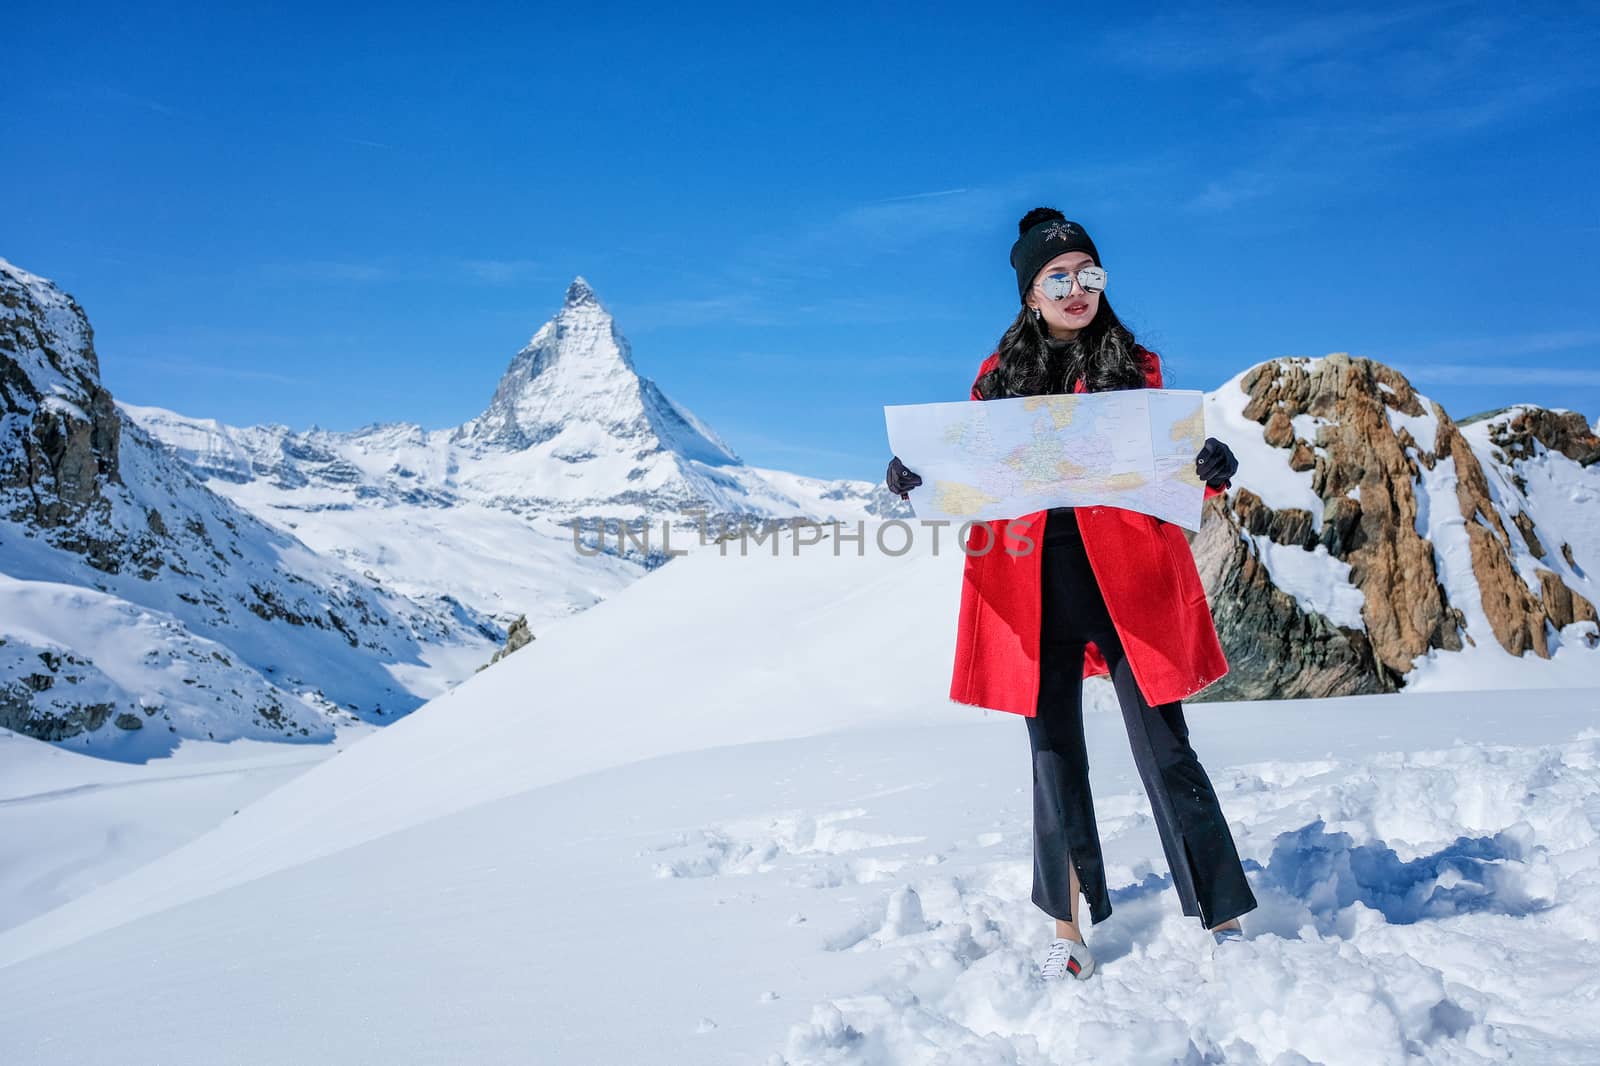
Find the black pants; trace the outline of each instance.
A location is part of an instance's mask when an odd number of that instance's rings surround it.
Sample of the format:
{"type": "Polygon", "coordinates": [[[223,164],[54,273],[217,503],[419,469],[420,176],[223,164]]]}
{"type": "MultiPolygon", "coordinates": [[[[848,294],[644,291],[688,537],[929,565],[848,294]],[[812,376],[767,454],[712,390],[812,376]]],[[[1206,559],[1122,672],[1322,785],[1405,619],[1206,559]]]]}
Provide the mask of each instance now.
{"type": "Polygon", "coordinates": [[[1109,666],[1137,769],[1149,801],[1184,915],[1198,915],[1208,929],[1257,907],[1213,787],[1188,740],[1188,730],[1178,700],[1151,708],[1139,690],[1087,558],[1070,509],[1053,510],[1048,515],[1042,561],[1042,609],[1039,699],[1036,716],[1026,719],[1033,756],[1034,836],[1033,902],[1056,919],[1076,921],[1068,866],[1074,866],[1094,924],[1112,913],[1089,781],[1081,697],[1084,644],[1094,642],[1109,666]]]}

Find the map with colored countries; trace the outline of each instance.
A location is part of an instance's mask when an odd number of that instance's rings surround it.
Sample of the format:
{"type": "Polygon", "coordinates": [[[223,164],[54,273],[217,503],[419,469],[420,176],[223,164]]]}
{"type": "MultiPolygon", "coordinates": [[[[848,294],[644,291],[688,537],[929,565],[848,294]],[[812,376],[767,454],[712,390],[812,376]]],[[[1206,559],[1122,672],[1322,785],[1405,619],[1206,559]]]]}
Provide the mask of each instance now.
{"type": "Polygon", "coordinates": [[[1140,511],[1191,529],[1199,528],[1204,489],[1193,464],[1206,436],[1201,391],[1141,389],[1096,393],[1056,394],[995,400],[884,406],[891,449],[924,483],[908,495],[916,517],[956,521],[1003,520],[1057,506],[1112,506],[1140,511]]]}

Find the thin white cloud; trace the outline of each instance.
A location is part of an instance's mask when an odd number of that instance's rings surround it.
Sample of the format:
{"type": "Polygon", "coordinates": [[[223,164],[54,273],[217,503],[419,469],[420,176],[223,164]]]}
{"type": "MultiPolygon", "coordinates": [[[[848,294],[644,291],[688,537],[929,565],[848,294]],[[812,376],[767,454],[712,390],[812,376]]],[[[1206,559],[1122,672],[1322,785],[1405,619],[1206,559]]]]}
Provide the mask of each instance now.
{"type": "Polygon", "coordinates": [[[399,280],[403,273],[392,264],[377,262],[314,260],[305,260],[300,262],[268,264],[261,270],[269,280],[298,282],[331,283],[369,283],[399,280]]]}
{"type": "Polygon", "coordinates": [[[182,117],[179,110],[161,101],[133,93],[116,85],[85,83],[75,83],[45,92],[46,99],[73,104],[111,105],[117,107],[131,107],[170,117],[182,117]]]}
{"type": "Polygon", "coordinates": [[[1235,8],[1154,17],[1103,42],[1107,53],[1145,77],[1190,79],[1198,71],[1229,79],[1235,90],[1227,117],[1238,145],[1230,164],[1184,204],[1189,210],[1226,211],[1270,195],[1315,196],[1322,189],[1355,179],[1368,182],[1386,160],[1456,138],[1478,136],[1529,115],[1546,115],[1595,91],[1600,74],[1591,57],[1600,45],[1600,23],[1512,8],[1486,9],[1458,3],[1432,3],[1376,9],[1284,14],[1285,9],[1235,8]]]}
{"type": "Polygon", "coordinates": [[[249,367],[242,367],[188,360],[136,357],[121,357],[117,362],[123,366],[133,366],[156,372],[237,380],[254,381],[295,386],[313,386],[318,383],[310,379],[249,367]]]}
{"type": "Polygon", "coordinates": [[[469,274],[485,282],[496,284],[507,284],[525,279],[538,274],[543,267],[538,261],[523,259],[466,259],[460,261],[459,266],[469,274]]]}
{"type": "Polygon", "coordinates": [[[1566,351],[1582,348],[1600,349],[1600,329],[1571,329],[1540,331],[1527,334],[1488,336],[1452,339],[1414,349],[1395,356],[1424,360],[1440,359],[1447,361],[1481,357],[1496,358],[1566,351]]]}
{"type": "Polygon", "coordinates": [[[382,257],[368,260],[334,260],[312,259],[264,264],[258,270],[267,280],[294,283],[333,284],[386,284],[406,282],[474,283],[504,285],[540,277],[554,278],[543,274],[541,264],[536,260],[481,258],[444,258],[426,259],[382,257]]]}
{"type": "Polygon", "coordinates": [[[1193,9],[1192,13],[1156,16],[1140,26],[1118,32],[1117,40],[1109,42],[1110,51],[1127,62],[1147,69],[1153,66],[1180,73],[1217,65],[1247,72],[1276,71],[1325,56],[1345,54],[1390,41],[1397,30],[1417,38],[1419,22],[1453,5],[1429,4],[1367,12],[1283,13],[1292,9],[1246,8],[1230,11],[1209,7],[1193,9]]]}
{"type": "Polygon", "coordinates": [[[1265,196],[1273,191],[1277,183],[1271,176],[1260,171],[1243,170],[1232,173],[1229,177],[1208,182],[1204,189],[1184,205],[1188,210],[1202,212],[1227,211],[1245,202],[1265,196]]]}
{"type": "Polygon", "coordinates": [[[955,195],[966,193],[971,190],[965,188],[957,188],[953,189],[942,190],[882,198],[878,200],[870,201],[872,203],[885,203],[925,199],[955,195]]]}
{"type": "Polygon", "coordinates": [[[1519,364],[1490,365],[1461,363],[1395,363],[1396,367],[1412,382],[1481,387],[1487,385],[1543,385],[1586,388],[1600,388],[1600,369],[1554,366],[1534,366],[1519,364]]]}

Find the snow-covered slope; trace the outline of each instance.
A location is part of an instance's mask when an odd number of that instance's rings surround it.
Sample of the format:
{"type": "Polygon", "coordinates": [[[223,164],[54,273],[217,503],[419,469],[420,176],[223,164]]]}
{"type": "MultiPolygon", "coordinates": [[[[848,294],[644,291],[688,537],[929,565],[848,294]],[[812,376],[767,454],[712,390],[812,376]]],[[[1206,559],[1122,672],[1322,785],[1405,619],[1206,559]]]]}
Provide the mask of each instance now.
{"type": "Polygon", "coordinates": [[[626,762],[706,745],[799,736],[844,726],[868,716],[919,721],[930,713],[949,721],[971,713],[946,700],[960,582],[961,553],[922,550],[897,558],[846,546],[836,558],[828,541],[793,551],[792,533],[741,556],[737,541],[696,548],[428,704],[429,713],[396,723],[229,821],[227,826],[119,885],[110,911],[86,899],[53,912],[51,924],[67,931],[76,912],[92,923],[122,921],[185,898],[306,861],[471,805],[626,762]],[[920,661],[946,665],[917,672],[899,684],[860,685],[898,647],[915,648],[920,661]],[[360,805],[340,802],[354,790],[364,795],[360,805]]]}
{"type": "Polygon", "coordinates": [[[135,873],[0,936],[0,1024],[17,1062],[294,1061],[493,1062],[1054,1063],[1092,1047],[1107,1061],[1289,1063],[1592,1061],[1600,1030],[1572,1006],[1600,993],[1594,927],[1600,871],[1600,731],[1600,692],[1401,695],[1190,707],[1191,739],[1214,777],[1262,906],[1245,919],[1254,938],[1230,958],[1207,961],[1198,924],[1179,915],[1118,716],[1095,681],[1088,727],[1115,914],[1088,932],[1102,966],[1093,983],[1045,986],[1032,976],[1051,926],[1028,899],[1031,809],[1026,733],[1018,719],[946,701],[961,557],[922,543],[902,558],[819,545],[748,555],[701,547],[244,809],[209,834],[135,873]],[[108,991],[88,1013],[54,990],[85,986],[108,991]]]}
{"type": "Polygon", "coordinates": [[[629,343],[583,277],[570,284],[562,306],[511,361],[483,414],[458,427],[430,430],[411,424],[374,425],[354,432],[294,431],[280,425],[238,428],[153,407],[121,407],[215,489],[260,517],[407,595],[438,603],[449,597],[504,624],[525,613],[536,637],[552,622],[589,607],[666,560],[659,547],[662,521],[687,531],[703,510],[713,532],[725,521],[805,517],[849,520],[905,511],[879,484],[823,479],[747,466],[715,432],[635,370],[629,343]],[[573,547],[573,524],[591,546],[597,523],[651,527],[650,551],[642,552],[607,538],[604,555],[582,554],[573,547]]]}
{"type": "Polygon", "coordinates": [[[100,381],[91,328],[78,305],[48,282],[0,259],[0,648],[0,725],[129,759],[164,753],[182,736],[323,739],[350,713],[377,720],[407,712],[445,687],[435,668],[463,651],[482,662],[499,633],[465,609],[431,612],[318,554],[284,531],[265,524],[203,486],[137,425],[122,418],[100,381]]]}
{"type": "Polygon", "coordinates": [[[6,840],[5,861],[0,864],[0,929],[5,929],[60,905],[149,862],[209,830],[237,811],[378,727],[358,725],[341,728],[334,743],[288,745],[280,742],[184,740],[170,756],[138,763],[97,758],[0,728],[0,839],[6,840]]]}

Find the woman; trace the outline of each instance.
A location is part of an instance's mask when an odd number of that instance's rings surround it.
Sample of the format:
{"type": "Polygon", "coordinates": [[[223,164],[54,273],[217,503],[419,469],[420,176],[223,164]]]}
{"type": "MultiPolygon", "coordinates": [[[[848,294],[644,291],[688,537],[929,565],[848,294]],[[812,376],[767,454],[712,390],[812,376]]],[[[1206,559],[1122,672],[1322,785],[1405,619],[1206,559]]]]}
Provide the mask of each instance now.
{"type": "MultiPolygon", "coordinates": [[[[951,699],[1025,715],[1033,757],[1034,903],[1055,919],[1055,936],[1041,970],[1045,977],[1090,977],[1095,964],[1079,929],[1078,896],[1088,898],[1091,924],[1111,914],[1089,782],[1081,703],[1081,678],[1109,673],[1184,914],[1198,916],[1220,944],[1243,936],[1238,916],[1257,906],[1212,786],[1189,741],[1180,702],[1227,671],[1192,555],[1180,528],[1148,515],[1115,507],[1050,508],[1012,521],[975,524],[969,534],[951,699]]],[[[1104,297],[1105,275],[1097,248],[1082,227],[1051,208],[1037,208],[1023,217],[1011,256],[1022,307],[972,384],[971,399],[1162,386],[1159,357],[1137,344],[1104,297]]],[[[1238,465],[1227,445],[1208,437],[1195,462],[1207,498],[1225,490],[1238,465]]],[[[893,457],[886,482],[892,492],[908,494],[922,479],[893,457]]]]}

